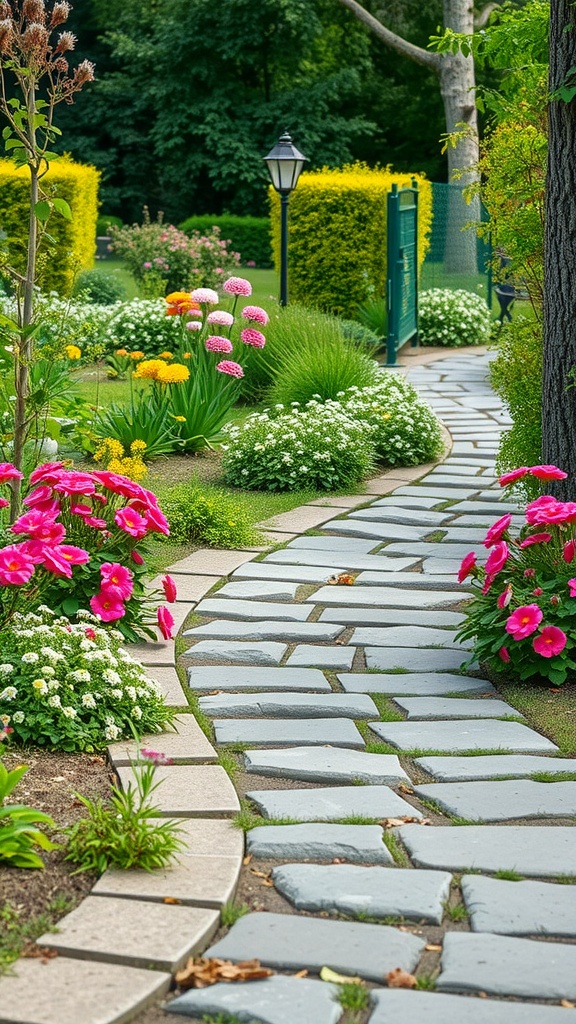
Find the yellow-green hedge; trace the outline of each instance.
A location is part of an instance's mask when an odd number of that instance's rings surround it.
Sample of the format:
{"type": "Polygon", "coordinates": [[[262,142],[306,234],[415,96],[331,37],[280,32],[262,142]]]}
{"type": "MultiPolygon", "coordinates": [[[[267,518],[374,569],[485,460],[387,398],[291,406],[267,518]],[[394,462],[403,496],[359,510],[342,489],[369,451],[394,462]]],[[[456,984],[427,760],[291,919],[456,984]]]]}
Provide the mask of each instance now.
{"type": "MultiPolygon", "coordinates": [[[[41,179],[41,187],[48,195],[65,199],[71,208],[72,220],[68,221],[55,211],[48,222],[48,233],[56,242],[44,242],[41,250],[46,256],[40,258],[38,282],[44,291],[56,290],[65,296],[71,292],[75,273],[93,266],[94,260],[100,172],[93,166],[76,163],[66,155],[51,162],[49,172],[41,179]],[[54,250],[47,255],[47,249],[54,250]]],[[[6,234],[10,259],[18,270],[24,272],[26,239],[28,231],[30,174],[27,167],[18,168],[11,160],[0,160],[0,230],[6,234]]]]}
{"type": "MultiPolygon", "coordinates": [[[[291,300],[350,317],[370,295],[383,297],[386,285],[387,195],[393,183],[406,188],[415,177],[419,187],[419,231],[418,250],[420,266],[427,251],[432,217],[432,192],[430,182],[421,174],[394,173],[389,169],[372,169],[360,163],[337,169],[326,168],[301,174],[296,190],[290,195],[289,218],[289,279],[291,300]]],[[[274,265],[280,266],[280,203],[278,194],[270,187],[274,265]]]]}

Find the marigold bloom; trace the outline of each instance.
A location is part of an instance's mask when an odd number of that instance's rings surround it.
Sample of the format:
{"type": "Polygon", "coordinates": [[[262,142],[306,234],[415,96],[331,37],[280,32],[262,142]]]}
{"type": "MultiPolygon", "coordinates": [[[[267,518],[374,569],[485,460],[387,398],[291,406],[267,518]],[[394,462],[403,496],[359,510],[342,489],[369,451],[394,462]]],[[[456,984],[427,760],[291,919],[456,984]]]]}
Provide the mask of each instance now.
{"type": "Polygon", "coordinates": [[[269,320],[269,316],[265,310],[258,306],[249,305],[242,308],[242,317],[247,320],[257,322],[264,326],[268,324],[269,320]]]}
{"type": "Polygon", "coordinates": [[[82,354],[80,348],[73,344],[67,344],[64,349],[67,357],[71,360],[76,360],[80,359],[82,354]]]}
{"type": "Polygon", "coordinates": [[[159,372],[165,368],[165,363],[160,359],[151,359],[140,362],[133,375],[134,379],[148,379],[157,380],[159,372]]]}
{"type": "Polygon", "coordinates": [[[236,362],[228,360],[224,360],[216,365],[216,370],[229,376],[240,378],[244,377],[244,372],[241,366],[236,362]]]}
{"type": "Polygon", "coordinates": [[[252,286],[248,280],[234,276],[227,279],[222,286],[224,291],[230,294],[238,296],[250,296],[252,293],[252,286]]]}
{"type": "Polygon", "coordinates": [[[491,526],[487,532],[485,539],[483,543],[486,548],[490,548],[495,544],[500,541],[503,535],[508,529],[512,520],[512,514],[506,514],[499,519],[491,526]]]}
{"type": "Polygon", "coordinates": [[[525,638],[535,632],[543,617],[543,613],[539,606],[535,604],[522,606],[514,611],[507,620],[505,626],[506,631],[516,640],[520,640],[525,638]]]}
{"type": "Polygon", "coordinates": [[[535,637],[532,643],[534,651],[544,657],[549,658],[553,657],[561,653],[566,645],[567,639],[566,635],[560,628],[553,626],[545,626],[537,637],[535,637]]]}
{"type": "Polygon", "coordinates": [[[125,348],[121,348],[115,351],[115,355],[122,357],[127,357],[129,356],[129,352],[125,348]]]}
{"type": "Polygon", "coordinates": [[[251,328],[246,328],[241,332],[240,337],[242,342],[253,347],[261,349],[265,346],[266,340],[264,335],[258,330],[251,328]]]}
{"type": "Polygon", "coordinates": [[[165,360],[169,360],[173,358],[173,353],[172,353],[168,351],[164,351],[160,353],[158,358],[165,360]]]}
{"type": "Polygon", "coordinates": [[[473,552],[468,553],[462,561],[457,578],[459,583],[461,583],[470,575],[476,564],[476,554],[473,552]]]}
{"type": "Polygon", "coordinates": [[[233,346],[229,339],[218,335],[214,335],[207,338],[205,344],[206,350],[219,353],[229,353],[233,351],[233,346]]]}
{"type": "Polygon", "coordinates": [[[135,361],[138,361],[144,358],[145,353],[139,350],[134,351],[130,353],[130,358],[135,361]]]}
{"type": "Polygon", "coordinates": [[[189,379],[190,375],[189,369],[181,364],[176,363],[169,365],[163,364],[162,369],[158,371],[157,380],[162,383],[181,383],[189,379]]]}

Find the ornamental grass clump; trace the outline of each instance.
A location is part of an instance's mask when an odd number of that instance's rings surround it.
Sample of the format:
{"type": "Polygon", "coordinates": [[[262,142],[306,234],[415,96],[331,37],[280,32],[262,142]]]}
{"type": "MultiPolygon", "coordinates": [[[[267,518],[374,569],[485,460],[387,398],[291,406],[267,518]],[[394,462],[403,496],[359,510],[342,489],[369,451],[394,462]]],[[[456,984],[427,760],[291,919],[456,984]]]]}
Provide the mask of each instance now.
{"type": "Polygon", "coordinates": [[[76,624],[56,615],[46,606],[41,606],[36,613],[14,616],[10,628],[0,632],[0,720],[11,728],[13,742],[67,751],[100,751],[109,741],[132,736],[133,724],[141,734],[160,732],[173,719],[174,711],[167,707],[158,685],[146,677],[145,670],[122,646],[124,638],[117,630],[104,628],[96,617],[88,613],[80,613],[76,624]]]}
{"type": "Polygon", "coordinates": [[[364,388],[352,387],[337,396],[347,414],[370,424],[373,428],[372,440],[375,446],[377,459],[388,465],[415,465],[435,459],[442,453],[443,444],[440,424],[429,405],[420,399],[415,388],[400,373],[383,370],[378,372],[375,383],[364,388]]]}
{"type": "Polygon", "coordinates": [[[490,312],[484,299],[473,293],[462,289],[433,289],[419,293],[418,324],[419,342],[423,345],[457,347],[468,345],[479,345],[487,343],[490,337],[492,322],[490,312]]]}
{"type": "MultiPolygon", "coordinates": [[[[490,527],[483,543],[489,552],[485,565],[478,565],[476,552],[471,552],[464,558],[458,576],[459,583],[471,576],[476,595],[466,609],[466,621],[457,635],[459,639],[473,639],[473,658],[485,663],[493,672],[521,681],[532,679],[561,686],[576,669],[576,502],[562,502],[550,495],[543,495],[526,505],[525,523],[516,535],[511,529],[512,515],[506,514],[490,527]]],[[[500,477],[501,486],[509,486],[528,476],[540,481],[563,479],[568,475],[555,466],[541,465],[517,469],[500,477]]]]}
{"type": "Polygon", "coordinates": [[[224,445],[223,471],[227,483],[244,488],[274,491],[289,491],[310,488],[326,491],[349,488],[368,475],[374,460],[373,427],[365,421],[351,418],[338,402],[311,400],[302,409],[297,402],[290,408],[278,404],[274,409],[250,416],[242,426],[229,426],[224,429],[229,442],[224,445]]]}

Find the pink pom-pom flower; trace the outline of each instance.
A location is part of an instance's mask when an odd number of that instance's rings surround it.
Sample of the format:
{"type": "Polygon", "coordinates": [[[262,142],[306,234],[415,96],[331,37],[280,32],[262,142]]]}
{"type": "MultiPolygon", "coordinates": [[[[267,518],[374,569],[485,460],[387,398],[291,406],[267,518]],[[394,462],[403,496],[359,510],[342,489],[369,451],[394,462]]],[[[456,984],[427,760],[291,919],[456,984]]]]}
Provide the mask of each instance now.
{"type": "Polygon", "coordinates": [[[244,377],[244,372],[241,366],[236,362],[228,360],[224,360],[216,365],[216,370],[229,376],[239,378],[244,377]]]}
{"type": "Polygon", "coordinates": [[[207,338],[205,344],[206,350],[219,353],[229,353],[233,351],[233,346],[229,339],[221,336],[214,335],[207,338]]]}
{"type": "Polygon", "coordinates": [[[269,320],[269,317],[265,310],[258,306],[252,305],[248,305],[242,309],[242,317],[247,320],[257,322],[264,326],[268,324],[269,320]]]}
{"type": "Polygon", "coordinates": [[[261,349],[265,346],[266,340],[264,335],[258,330],[250,328],[246,328],[241,332],[240,337],[242,342],[255,348],[261,349]]]}
{"type": "Polygon", "coordinates": [[[252,293],[252,286],[248,280],[234,276],[227,279],[222,286],[224,291],[235,296],[250,296],[252,293]]]}
{"type": "Polygon", "coordinates": [[[198,288],[191,292],[191,300],[203,304],[216,305],[219,300],[218,294],[215,290],[208,288],[198,288]]]}
{"type": "Polygon", "coordinates": [[[234,322],[234,318],[232,314],[223,310],[216,310],[209,313],[207,319],[207,324],[216,324],[224,326],[231,326],[234,322]]]}

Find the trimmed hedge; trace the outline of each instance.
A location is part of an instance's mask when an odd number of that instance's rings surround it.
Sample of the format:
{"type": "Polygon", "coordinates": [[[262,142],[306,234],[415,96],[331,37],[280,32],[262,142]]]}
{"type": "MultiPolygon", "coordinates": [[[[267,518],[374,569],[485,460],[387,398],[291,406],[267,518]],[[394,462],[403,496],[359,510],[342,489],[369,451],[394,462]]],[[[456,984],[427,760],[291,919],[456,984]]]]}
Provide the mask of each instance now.
{"type": "MultiPolygon", "coordinates": [[[[372,296],[381,297],[386,292],[387,196],[393,182],[406,188],[415,177],[420,189],[419,208],[420,223],[418,247],[419,265],[423,262],[429,243],[429,235],[432,219],[432,192],[430,183],[420,174],[397,174],[388,169],[372,169],[363,164],[354,164],[338,169],[327,168],[302,174],[297,187],[290,199],[289,271],[292,301],[314,306],[347,317],[354,317],[359,306],[372,296]]],[[[280,202],[278,194],[270,187],[269,191],[271,210],[274,261],[278,268],[280,261],[280,202]]]]}
{"type": "Polygon", "coordinates": [[[270,223],[268,218],[262,217],[227,215],[214,216],[208,215],[199,215],[187,218],[180,226],[181,230],[190,235],[195,231],[203,233],[209,232],[213,226],[219,227],[222,238],[230,240],[232,249],[239,253],[243,264],[253,262],[260,268],[267,268],[272,267],[272,243],[270,223]]]}
{"type": "MultiPolygon", "coordinates": [[[[68,296],[72,289],[76,271],[93,267],[94,260],[100,172],[93,166],[76,163],[69,157],[64,156],[51,162],[49,171],[42,180],[42,187],[50,196],[53,190],[56,196],[67,200],[72,212],[72,220],[68,221],[57,213],[52,214],[48,223],[48,232],[55,241],[42,244],[41,253],[50,250],[48,258],[39,260],[38,283],[43,291],[55,290],[68,296]]],[[[29,172],[26,166],[19,168],[10,160],[0,160],[0,230],[6,233],[10,258],[17,270],[25,272],[25,256],[29,211],[29,172]]]]}

